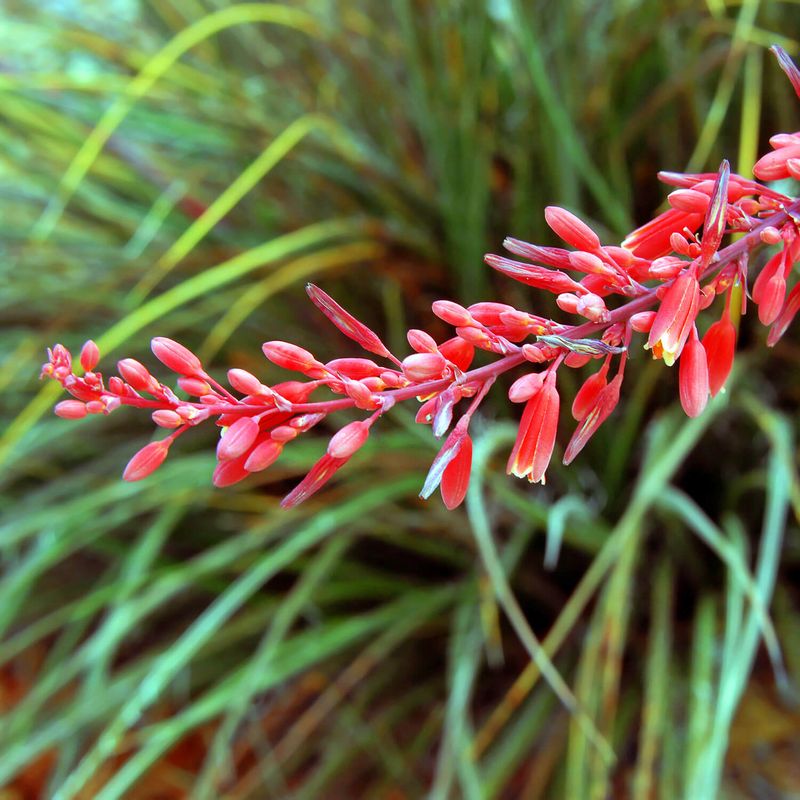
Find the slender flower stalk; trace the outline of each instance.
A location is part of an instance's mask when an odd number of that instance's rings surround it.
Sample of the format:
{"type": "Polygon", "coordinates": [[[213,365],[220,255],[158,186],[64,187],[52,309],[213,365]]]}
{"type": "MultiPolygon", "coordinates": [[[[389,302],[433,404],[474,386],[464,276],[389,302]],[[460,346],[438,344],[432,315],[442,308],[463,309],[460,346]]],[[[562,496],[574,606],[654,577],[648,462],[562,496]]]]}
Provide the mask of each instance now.
{"type": "MultiPolygon", "coordinates": [[[[433,313],[453,329],[452,336],[440,344],[423,330],[408,331],[409,354],[393,354],[378,336],[317,286],[306,287],[311,301],[340,332],[377,359],[347,356],[324,362],[299,345],[282,341],[264,342],[261,350],[271,363],[294,374],[294,378],[271,386],[239,367],[228,370],[228,387],[212,379],[198,357],[181,343],[160,336],[152,340],[153,355],[176,376],[174,388],[158,379],[142,363],[126,357],[117,363],[118,374],[106,380],[96,369],[101,355],[91,340],[79,352],[82,374],[75,373],[71,353],[59,343],[50,350],[41,375],[57,380],[73,398],[56,404],[55,414],[69,420],[110,413],[125,405],[149,411],[156,426],[171,432],[139,450],[124,469],[124,480],[143,480],[161,466],[175,440],[190,428],[213,419],[222,430],[212,482],[222,488],[271,467],[295,438],[327,421],[332,412],[348,409],[364,414],[332,434],[325,453],[281,504],[292,508],[313,495],[367,443],[372,426],[398,402],[418,401],[417,422],[430,425],[435,438],[445,438],[421,489],[423,499],[440,489],[445,506],[455,509],[466,495],[472,460],[471,420],[498,376],[524,365],[526,369],[509,387],[509,401],[524,404],[519,432],[508,461],[508,472],[542,484],[556,444],[561,403],[557,387],[558,371],[600,362],[600,368],[586,378],[570,409],[578,425],[565,449],[564,464],[573,461],[617,406],[630,347],[644,335],[644,347],[668,365],[678,362],[680,403],[689,416],[701,415],[709,398],[720,392],[733,365],[736,337],[729,310],[733,286],[742,286],[743,304],[757,250],[768,247],[774,250],[751,285],[760,321],[769,327],[768,346],[778,341],[800,309],[800,285],[793,274],[800,255],[800,200],[731,171],[725,160],[717,173],[659,173],[660,180],[676,188],[667,198],[671,208],[629,234],[620,245],[605,245],[591,226],[566,209],[551,205],[545,211],[546,222],[568,247],[539,246],[508,237],[503,246],[519,260],[488,254],[485,262],[500,273],[535,289],[551,292],[566,320],[546,317],[502,303],[480,302],[466,308],[448,299],[433,302],[433,313]],[[700,337],[705,310],[711,310],[718,295],[722,295],[722,314],[700,337]],[[471,368],[477,350],[493,361],[471,368]],[[737,233],[737,240],[723,247],[726,234],[737,233]]],[[[800,179],[800,134],[778,134],[770,140],[773,151],[759,160],[753,172],[761,180],[800,179]]],[[[799,95],[800,73],[781,48],[772,48],[799,95]]]]}

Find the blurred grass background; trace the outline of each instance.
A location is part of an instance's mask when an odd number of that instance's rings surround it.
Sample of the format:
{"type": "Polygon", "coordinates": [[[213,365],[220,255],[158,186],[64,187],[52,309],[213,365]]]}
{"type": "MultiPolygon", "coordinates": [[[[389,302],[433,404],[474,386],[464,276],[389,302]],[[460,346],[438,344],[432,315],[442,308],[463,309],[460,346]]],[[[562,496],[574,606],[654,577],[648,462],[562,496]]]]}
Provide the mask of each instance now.
{"type": "Polygon", "coordinates": [[[211,488],[214,431],[195,431],[151,480],[127,486],[118,478],[127,458],[152,435],[148,418],[131,410],[70,424],[49,413],[58,391],[35,380],[48,343],[100,342],[105,372],[125,354],[151,363],[151,336],[169,335],[198,350],[219,375],[234,364],[276,381],[259,353],[262,340],[294,340],[324,359],[359,354],[308,304],[302,286],[312,278],[401,350],[408,326],[446,334],[428,310],[434,298],[505,300],[537,312],[544,300],[489,274],[481,257],[509,235],[549,244],[541,210],[555,202],[581,213],[612,243],[650,216],[664,198],[655,170],[712,169],[727,155],[745,175],[773,132],[797,130],[800,106],[766,48],[776,41],[797,58],[800,20],[797,3],[625,0],[604,3],[491,0],[228,3],[217,0],[5,0],[0,21],[1,402],[0,795],[5,798],[633,798],[800,798],[800,592],[800,502],[795,441],[800,395],[797,333],[767,352],[762,329],[745,317],[733,386],[699,419],[688,421],[677,408],[675,374],[641,356],[630,365],[622,406],[572,468],[551,467],[546,487],[529,487],[502,474],[516,419],[498,388],[478,425],[473,482],[466,507],[453,514],[415,497],[437,445],[400,408],[329,489],[294,513],[279,512],[277,501],[317,458],[332,428],[293,446],[269,472],[225,491],[211,488]],[[541,675],[538,636],[581,711],[570,714],[541,675]],[[611,764],[591,740],[592,726],[614,746],[611,764]]]}

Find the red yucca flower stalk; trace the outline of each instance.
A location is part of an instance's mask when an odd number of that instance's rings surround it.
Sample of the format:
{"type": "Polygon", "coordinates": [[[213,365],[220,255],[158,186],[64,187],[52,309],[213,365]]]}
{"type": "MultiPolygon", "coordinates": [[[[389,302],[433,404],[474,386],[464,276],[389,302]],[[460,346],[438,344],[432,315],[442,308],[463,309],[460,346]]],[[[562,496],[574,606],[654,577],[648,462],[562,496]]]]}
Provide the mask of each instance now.
{"type": "MultiPolygon", "coordinates": [[[[677,188],[668,197],[671,208],[631,233],[619,246],[605,245],[590,226],[565,209],[552,205],[544,211],[548,226],[572,249],[538,246],[509,237],[503,245],[523,261],[487,254],[486,264],[510,278],[556,295],[558,308],[579,320],[558,321],[501,303],[480,302],[466,308],[447,299],[434,302],[433,313],[453,328],[453,336],[441,344],[419,329],[407,333],[411,353],[402,358],[390,352],[380,338],[319,288],[308,285],[310,299],[338,330],[385,364],[367,358],[343,357],[324,363],[302,347],[278,340],[262,344],[266,359],[303,378],[269,386],[244,369],[228,371],[230,390],[210,377],[198,357],[181,344],[159,336],[152,341],[153,355],[177,376],[174,389],[155,378],[143,364],[129,358],[117,362],[118,374],[106,380],[96,369],[100,355],[94,342],[86,342],[79,356],[82,375],[74,373],[71,354],[60,344],[53,347],[41,373],[58,381],[74,398],[56,404],[55,413],[66,420],[111,413],[124,404],[149,410],[156,425],[171,433],[137,451],[122,474],[126,481],[144,479],[163,463],[173,442],[188,429],[213,418],[222,430],[213,482],[226,487],[272,465],[291,441],[324,421],[333,412],[350,407],[367,413],[334,433],[323,456],[281,504],[294,507],[320,489],[367,441],[373,424],[397,403],[415,399],[421,403],[416,419],[444,441],[420,492],[425,499],[439,488],[447,508],[456,508],[466,496],[472,460],[471,420],[498,375],[525,364],[527,371],[510,386],[509,400],[525,404],[519,431],[508,462],[508,472],[542,483],[555,446],[559,418],[558,370],[601,361],[600,369],[585,380],[571,408],[577,425],[562,459],[568,464],[575,458],[618,404],[629,349],[636,334],[647,334],[646,348],[669,366],[678,361],[680,405],[690,417],[702,414],[709,397],[721,392],[733,364],[736,336],[729,309],[733,286],[741,286],[746,297],[750,255],[761,246],[776,248],[751,287],[760,321],[769,327],[768,346],[776,344],[800,308],[800,282],[790,286],[800,253],[800,201],[746,177],[732,174],[725,160],[716,174],[659,173],[661,180],[677,188]],[[721,294],[722,314],[700,338],[700,314],[712,306],[721,294]],[[477,348],[497,357],[491,362],[470,370],[477,348]],[[736,232],[740,238],[722,249],[725,234],[736,232]],[[334,398],[311,400],[313,394],[327,390],[334,398]]],[[[759,180],[800,179],[800,132],[771,137],[773,151],[758,161],[753,171],[759,180]]],[[[800,96],[800,72],[783,51],[775,47],[779,63],[800,96]]]]}

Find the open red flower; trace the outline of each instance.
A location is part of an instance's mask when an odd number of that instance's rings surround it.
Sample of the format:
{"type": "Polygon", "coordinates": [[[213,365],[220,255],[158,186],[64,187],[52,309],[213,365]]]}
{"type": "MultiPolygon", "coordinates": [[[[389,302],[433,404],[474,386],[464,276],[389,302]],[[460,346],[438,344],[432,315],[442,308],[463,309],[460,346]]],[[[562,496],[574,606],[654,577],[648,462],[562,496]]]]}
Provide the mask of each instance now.
{"type": "Polygon", "coordinates": [[[650,330],[647,347],[652,349],[654,358],[661,358],[670,367],[680,355],[694,323],[699,309],[700,289],[696,274],[696,270],[693,266],[688,268],[675,279],[665,294],[650,330]]]}
{"type": "Polygon", "coordinates": [[[507,465],[507,473],[520,477],[528,477],[530,482],[545,482],[545,473],[551,459],[554,446],[558,422],[560,401],[556,385],[556,370],[551,370],[547,375],[541,389],[527,403],[520,424],[518,435],[507,465]]]}

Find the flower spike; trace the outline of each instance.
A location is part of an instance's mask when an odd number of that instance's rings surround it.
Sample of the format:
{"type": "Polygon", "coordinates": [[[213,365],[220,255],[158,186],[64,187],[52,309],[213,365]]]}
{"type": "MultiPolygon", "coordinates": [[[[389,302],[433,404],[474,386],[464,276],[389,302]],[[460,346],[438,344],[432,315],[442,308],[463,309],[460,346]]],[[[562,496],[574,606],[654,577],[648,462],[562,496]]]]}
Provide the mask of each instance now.
{"type": "MultiPolygon", "coordinates": [[[[466,307],[445,298],[432,303],[433,314],[451,331],[442,343],[425,331],[412,329],[407,337],[411,352],[401,358],[393,355],[379,337],[317,286],[307,285],[309,298],[341,332],[364,349],[391,362],[388,367],[347,355],[322,362],[302,346],[279,340],[264,342],[262,352],[276,366],[299,374],[300,379],[268,385],[245,369],[233,368],[227,372],[228,389],[206,373],[200,359],[180,343],[162,336],[152,339],[152,353],[174,375],[164,383],[137,359],[123,358],[107,380],[99,370],[100,352],[91,339],[80,349],[78,375],[70,350],[60,343],[49,350],[40,376],[56,380],[71,397],[56,403],[54,413],[65,421],[113,413],[128,405],[148,414],[157,427],[170,431],[167,438],[145,445],[130,460],[122,477],[139,481],[162,465],[174,440],[190,428],[212,421],[221,429],[213,484],[227,487],[269,468],[292,442],[316,426],[329,426],[327,450],[280,505],[293,508],[320,490],[369,438],[372,425],[398,402],[419,402],[416,419],[445,440],[429,470],[420,495],[426,499],[438,488],[448,509],[461,504],[468,489],[472,458],[471,419],[498,376],[524,366],[507,391],[510,402],[525,404],[518,433],[507,463],[507,472],[542,484],[555,448],[561,405],[557,384],[558,369],[577,369],[601,359],[570,403],[577,426],[564,452],[565,465],[574,460],[618,404],[623,375],[634,336],[647,336],[645,347],[669,366],[678,360],[679,403],[690,417],[701,414],[709,399],[721,391],[732,368],[737,335],[729,311],[733,285],[743,285],[741,313],[746,311],[748,277],[760,321],[769,327],[767,345],[775,345],[800,309],[800,283],[794,273],[800,256],[800,200],[731,171],[725,160],[717,173],[659,173],[659,178],[674,189],[667,199],[671,207],[630,233],[620,245],[603,245],[597,233],[576,215],[556,205],[545,209],[545,221],[566,246],[543,246],[508,237],[503,244],[510,253],[531,263],[491,254],[484,258],[489,267],[527,286],[557,295],[554,319],[503,303],[482,301],[466,307]],[[720,295],[725,299],[722,314],[699,339],[705,313],[720,295]],[[775,249],[757,275],[751,254],[766,247],[775,249]],[[345,410],[357,417],[336,430],[333,413],[345,410]],[[480,366],[472,366],[476,347],[486,353],[480,366]],[[738,234],[731,244],[721,246],[726,232],[738,234]]],[[[800,132],[778,134],[769,139],[772,150],[757,161],[753,173],[761,180],[800,179],[800,132]]],[[[772,49],[800,97],[800,71],[779,47],[772,49]]]]}

